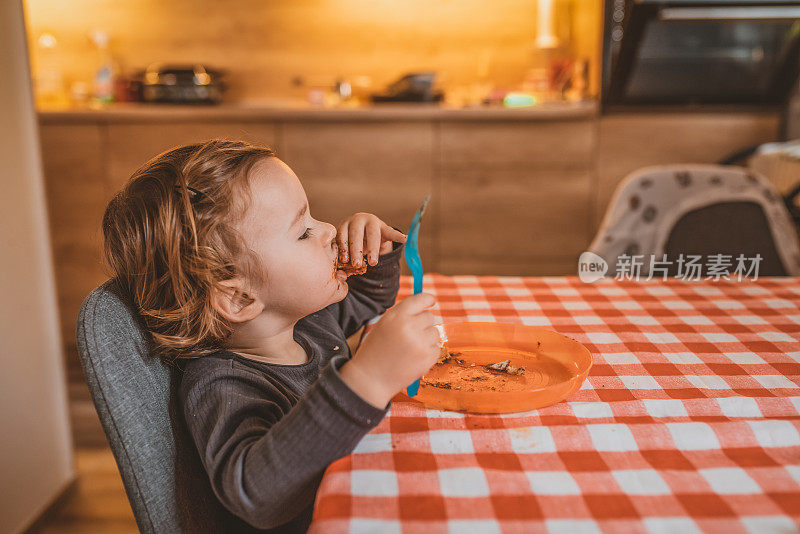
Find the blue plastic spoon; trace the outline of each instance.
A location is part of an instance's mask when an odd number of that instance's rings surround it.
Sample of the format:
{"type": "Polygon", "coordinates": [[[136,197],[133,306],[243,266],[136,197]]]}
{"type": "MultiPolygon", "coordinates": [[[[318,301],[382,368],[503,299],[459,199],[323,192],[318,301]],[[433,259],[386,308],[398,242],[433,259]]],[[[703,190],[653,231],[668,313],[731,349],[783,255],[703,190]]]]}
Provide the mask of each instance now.
{"type": "MultiPolygon", "coordinates": [[[[422,264],[418,249],[418,238],[420,222],[423,215],[427,207],[431,195],[428,194],[420,207],[415,214],[409,229],[407,236],[405,252],[405,258],[413,276],[413,294],[421,293],[423,288],[423,273],[422,264]]],[[[419,378],[406,388],[408,396],[412,397],[416,395],[418,391],[420,383],[419,378]]]]}

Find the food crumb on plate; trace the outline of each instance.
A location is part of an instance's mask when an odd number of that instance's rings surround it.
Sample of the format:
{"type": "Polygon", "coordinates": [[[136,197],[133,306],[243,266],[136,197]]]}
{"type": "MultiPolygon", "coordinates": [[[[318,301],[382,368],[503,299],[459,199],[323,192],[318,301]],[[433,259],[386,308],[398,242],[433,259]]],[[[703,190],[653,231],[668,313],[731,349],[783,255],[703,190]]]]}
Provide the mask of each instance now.
{"type": "Polygon", "coordinates": [[[506,361],[498,362],[490,365],[484,366],[488,369],[486,370],[504,372],[511,375],[525,375],[525,367],[523,366],[517,367],[511,364],[510,360],[504,360],[506,361]]]}

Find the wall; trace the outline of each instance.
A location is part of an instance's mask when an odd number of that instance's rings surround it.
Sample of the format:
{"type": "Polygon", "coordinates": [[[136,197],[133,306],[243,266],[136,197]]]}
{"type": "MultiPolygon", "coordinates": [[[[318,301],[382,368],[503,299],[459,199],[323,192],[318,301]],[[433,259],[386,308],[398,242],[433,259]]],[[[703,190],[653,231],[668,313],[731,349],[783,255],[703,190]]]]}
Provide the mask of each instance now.
{"type": "Polygon", "coordinates": [[[57,304],[48,234],[37,128],[31,95],[21,2],[11,0],[0,2],[0,64],[4,65],[4,77],[0,89],[0,159],[3,163],[3,208],[0,212],[0,296],[0,337],[3,353],[0,359],[0,492],[0,533],[18,532],[31,522],[74,477],[71,441],[69,435],[61,342],[58,330],[57,304]]]}
{"type": "MultiPolygon", "coordinates": [[[[536,29],[537,0],[511,0],[497,3],[486,0],[403,0],[283,0],[279,1],[245,0],[222,2],[215,0],[138,0],[134,2],[94,0],[25,0],[29,14],[31,46],[41,32],[50,31],[57,37],[67,82],[91,79],[96,59],[86,34],[96,27],[112,32],[114,48],[127,69],[142,69],[152,62],[202,62],[231,71],[231,98],[249,100],[271,97],[305,97],[306,89],[292,89],[291,81],[294,76],[330,83],[338,76],[368,75],[377,90],[406,71],[433,69],[442,74],[445,88],[476,82],[483,70],[493,82],[504,85],[519,83],[530,65],[536,29]]],[[[561,36],[570,37],[575,56],[599,59],[600,33],[600,0],[556,0],[557,24],[561,36]]],[[[595,60],[592,79],[598,79],[599,66],[595,60]]]]}

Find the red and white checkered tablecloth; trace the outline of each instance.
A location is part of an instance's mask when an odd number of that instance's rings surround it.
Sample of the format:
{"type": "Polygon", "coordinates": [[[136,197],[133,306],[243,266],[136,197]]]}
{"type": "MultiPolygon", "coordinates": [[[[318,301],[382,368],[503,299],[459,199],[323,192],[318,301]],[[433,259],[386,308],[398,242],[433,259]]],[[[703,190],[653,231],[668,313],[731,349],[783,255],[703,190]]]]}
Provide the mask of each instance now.
{"type": "MultiPolygon", "coordinates": [[[[613,532],[689,533],[694,532],[800,532],[800,278],[762,278],[755,281],[692,282],[679,280],[640,282],[607,280],[586,285],[573,276],[555,278],[447,276],[426,274],[423,290],[436,295],[442,322],[497,321],[533,325],[560,332],[585,344],[593,354],[594,365],[583,388],[559,404],[530,412],[500,415],[473,415],[425,409],[417,402],[395,400],[387,417],[361,441],[354,453],[330,465],[319,489],[311,531],[318,533],[357,532],[419,533],[548,532],[556,533],[613,532]]],[[[411,279],[403,276],[398,300],[412,293],[411,279]]]]}

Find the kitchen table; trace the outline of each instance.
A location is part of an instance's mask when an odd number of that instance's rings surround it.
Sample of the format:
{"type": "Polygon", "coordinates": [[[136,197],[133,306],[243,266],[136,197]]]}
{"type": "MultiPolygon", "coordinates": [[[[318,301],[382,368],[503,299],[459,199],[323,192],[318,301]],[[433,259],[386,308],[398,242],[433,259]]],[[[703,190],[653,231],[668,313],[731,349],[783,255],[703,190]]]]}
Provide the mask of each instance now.
{"type": "MultiPolygon", "coordinates": [[[[444,321],[500,321],[532,325],[562,333],[588,346],[595,362],[582,388],[559,404],[521,414],[475,415],[429,409],[399,393],[383,421],[361,441],[353,453],[329,465],[318,492],[311,531],[319,533],[354,532],[567,532],[726,532],[799,532],[800,526],[800,278],[762,278],[755,280],[686,281],[677,279],[634,282],[609,279],[587,285],[574,276],[549,278],[425,275],[424,290],[437,296],[437,306],[432,311],[444,321]]],[[[412,293],[411,279],[403,276],[398,301],[412,293]]]]}

